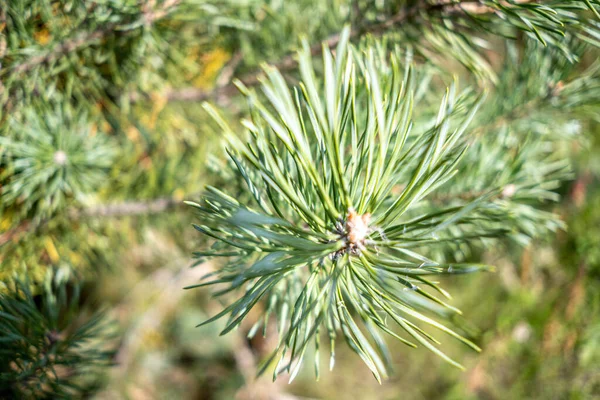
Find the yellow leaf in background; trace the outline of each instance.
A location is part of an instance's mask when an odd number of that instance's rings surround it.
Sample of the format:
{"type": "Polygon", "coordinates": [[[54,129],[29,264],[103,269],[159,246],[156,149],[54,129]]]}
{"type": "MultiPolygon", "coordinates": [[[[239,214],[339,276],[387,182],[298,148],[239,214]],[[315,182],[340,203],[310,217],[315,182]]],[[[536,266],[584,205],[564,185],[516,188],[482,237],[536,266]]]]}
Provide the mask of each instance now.
{"type": "Polygon", "coordinates": [[[219,73],[223,67],[231,58],[231,54],[220,48],[217,48],[208,52],[201,56],[201,60],[203,67],[202,72],[193,82],[196,87],[205,89],[209,89],[214,86],[214,83],[219,73]]]}
{"type": "Polygon", "coordinates": [[[48,29],[44,27],[40,30],[34,33],[34,39],[37,43],[41,45],[45,45],[49,43],[51,38],[50,33],[48,29]]]}
{"type": "Polygon", "coordinates": [[[8,230],[11,227],[12,223],[12,219],[9,214],[4,214],[0,220],[0,232],[4,232],[8,230]]]}
{"type": "Polygon", "coordinates": [[[57,263],[60,259],[59,253],[58,252],[51,238],[47,236],[44,240],[45,248],[47,252],[49,257],[53,263],[57,263]]]}

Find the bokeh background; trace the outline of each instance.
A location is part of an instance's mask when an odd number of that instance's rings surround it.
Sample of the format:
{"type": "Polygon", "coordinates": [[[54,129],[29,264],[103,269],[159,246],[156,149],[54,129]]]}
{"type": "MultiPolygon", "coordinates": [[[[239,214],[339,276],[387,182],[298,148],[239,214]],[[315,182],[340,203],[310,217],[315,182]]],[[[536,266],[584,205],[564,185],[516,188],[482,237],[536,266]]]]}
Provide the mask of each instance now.
{"type": "MultiPolygon", "coordinates": [[[[337,34],[347,22],[359,33],[395,15],[405,2],[332,0],[158,1],[84,1],[6,0],[0,3],[0,100],[2,107],[0,136],[19,138],[26,148],[10,149],[7,142],[0,142],[0,201],[0,276],[5,287],[16,276],[28,276],[34,286],[45,279],[49,270],[59,270],[83,280],[81,307],[105,310],[117,335],[106,342],[115,348],[114,365],[104,371],[101,388],[93,397],[101,399],[585,399],[600,398],[600,127],[592,112],[575,122],[577,135],[565,141],[564,156],[572,163],[573,177],[560,185],[561,201],[547,206],[565,222],[565,228],[520,246],[499,243],[476,256],[498,267],[496,272],[443,279],[445,286],[454,296],[453,304],[464,310],[465,324],[484,351],[478,354],[449,342],[443,346],[467,367],[462,373],[427,351],[392,345],[396,371],[380,386],[359,358],[343,345],[338,346],[335,369],[316,382],[309,367],[289,386],[284,378],[272,384],[269,377],[254,379],[257,364],[270,348],[269,338],[246,340],[247,325],[228,335],[219,337],[221,322],[195,329],[196,324],[215,314],[223,305],[211,298],[209,290],[182,290],[219,264],[214,262],[196,263],[191,256],[203,243],[191,226],[192,212],[181,203],[185,199],[196,199],[206,184],[227,185],[229,177],[223,173],[220,134],[200,105],[202,100],[211,100],[234,122],[246,109],[230,82],[235,76],[251,82],[260,63],[268,61],[293,71],[291,53],[304,35],[313,44],[337,34]],[[15,153],[25,166],[20,179],[15,179],[15,153]],[[66,160],[74,166],[63,173],[66,160]]],[[[423,38],[430,40],[418,54],[424,61],[477,86],[489,75],[501,74],[508,56],[504,39],[481,33],[492,44],[468,62],[443,52],[444,46],[422,33],[421,28],[385,32],[386,40],[416,45],[423,38]],[[475,64],[484,60],[489,71],[475,64]]],[[[578,76],[598,58],[598,51],[587,47],[568,76],[578,76]]],[[[518,102],[499,120],[501,124],[534,113],[518,102]]],[[[525,49],[525,39],[519,34],[511,48],[525,49]]],[[[538,79],[531,70],[519,77],[521,82],[538,79]]]]}

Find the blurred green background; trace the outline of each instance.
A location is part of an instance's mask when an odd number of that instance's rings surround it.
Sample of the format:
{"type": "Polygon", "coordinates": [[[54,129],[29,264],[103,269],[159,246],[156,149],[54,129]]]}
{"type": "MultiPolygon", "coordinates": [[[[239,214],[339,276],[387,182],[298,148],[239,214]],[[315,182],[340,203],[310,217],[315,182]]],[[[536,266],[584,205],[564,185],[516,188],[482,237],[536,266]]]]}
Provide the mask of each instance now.
{"type": "MultiPolygon", "coordinates": [[[[191,253],[203,244],[190,225],[192,213],[180,202],[196,198],[206,184],[227,185],[230,178],[222,172],[220,134],[201,107],[200,100],[210,99],[234,120],[247,109],[230,84],[233,77],[251,77],[260,63],[268,61],[293,70],[288,54],[297,48],[302,35],[314,44],[338,32],[348,22],[360,33],[413,4],[399,1],[167,1],[161,2],[8,0],[0,5],[1,106],[0,135],[29,145],[22,151],[0,141],[0,263],[1,287],[17,277],[28,276],[34,286],[43,281],[49,270],[66,270],[83,281],[82,307],[105,310],[119,335],[109,343],[115,348],[114,363],[102,376],[103,387],[93,398],[108,399],[600,399],[600,124],[593,117],[598,108],[578,120],[582,137],[566,141],[564,152],[573,165],[573,179],[562,183],[560,202],[547,206],[560,215],[567,228],[519,247],[505,242],[485,250],[479,257],[497,268],[497,272],[442,279],[457,306],[464,311],[464,322],[483,350],[480,355],[451,343],[443,343],[449,354],[467,366],[463,373],[423,349],[411,350],[393,343],[395,369],[391,378],[380,386],[360,359],[341,343],[337,348],[336,366],[316,383],[311,368],[306,368],[290,386],[284,378],[272,384],[268,376],[255,379],[256,365],[270,348],[269,338],[247,341],[244,328],[221,338],[220,322],[199,328],[194,326],[222,309],[207,290],[182,290],[219,264],[209,262],[192,267],[191,253]],[[58,147],[75,167],[57,179],[48,170],[62,163],[58,147]],[[17,179],[14,167],[17,159],[37,159],[17,179]]],[[[419,48],[419,25],[386,35],[386,41],[415,45],[416,57],[477,86],[490,74],[500,73],[506,56],[504,39],[483,33],[492,45],[475,55],[437,52],[445,46],[424,35],[429,41],[419,48]],[[485,61],[489,72],[476,66],[485,61]]],[[[598,50],[586,47],[570,76],[575,76],[598,58],[598,50]]],[[[505,116],[508,122],[522,104],[517,103],[505,116]]],[[[523,50],[525,41],[520,35],[514,47],[523,50]]],[[[519,78],[523,81],[538,79],[533,74],[519,78]]]]}

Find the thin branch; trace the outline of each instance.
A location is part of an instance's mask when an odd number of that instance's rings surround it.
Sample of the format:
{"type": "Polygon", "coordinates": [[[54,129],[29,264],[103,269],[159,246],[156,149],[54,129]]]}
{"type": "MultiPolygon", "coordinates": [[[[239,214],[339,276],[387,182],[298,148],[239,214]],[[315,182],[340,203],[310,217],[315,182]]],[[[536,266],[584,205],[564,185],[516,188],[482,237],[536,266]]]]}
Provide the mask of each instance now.
{"type": "MultiPolygon", "coordinates": [[[[349,35],[351,39],[367,34],[379,36],[388,31],[395,26],[417,16],[420,12],[426,14],[434,11],[447,14],[486,14],[496,12],[493,8],[482,4],[476,0],[458,2],[451,0],[446,0],[436,4],[429,4],[425,7],[418,5],[408,9],[403,9],[385,21],[367,26],[361,29],[352,29],[349,35]]],[[[197,102],[215,98],[219,99],[233,96],[238,92],[234,84],[230,82],[229,84],[220,86],[212,90],[206,90],[192,87],[168,90],[165,95],[168,101],[193,101],[197,102]]],[[[290,54],[272,65],[282,72],[294,69],[298,64],[294,54],[290,54]]],[[[260,71],[255,71],[238,79],[248,87],[254,86],[259,83],[260,71]]],[[[322,42],[331,50],[339,44],[340,34],[334,34],[322,42]]],[[[323,48],[321,42],[312,45],[310,51],[313,56],[320,54],[323,48]]],[[[137,101],[142,97],[137,92],[130,96],[131,101],[137,101]]],[[[535,0],[516,0],[517,3],[526,3],[535,2],[535,0]]]]}
{"type": "Polygon", "coordinates": [[[20,74],[28,72],[35,67],[39,65],[52,62],[64,55],[82,48],[106,36],[113,31],[117,24],[109,24],[98,30],[92,32],[81,34],[62,43],[58,43],[50,50],[43,54],[32,57],[23,63],[16,65],[11,68],[12,72],[16,74],[20,74]]]}
{"type": "Polygon", "coordinates": [[[437,204],[444,204],[459,200],[467,202],[472,201],[482,196],[488,192],[484,191],[466,191],[468,192],[454,193],[435,193],[431,195],[425,199],[437,204]]]}
{"type": "MultiPolygon", "coordinates": [[[[75,208],[67,210],[67,214],[71,220],[79,220],[85,218],[91,218],[98,217],[109,218],[159,213],[175,209],[184,205],[181,200],[169,197],[164,197],[145,201],[129,201],[118,203],[99,205],[81,209],[75,208]]],[[[1,234],[0,235],[0,246],[14,240],[18,242],[24,233],[34,231],[48,223],[51,219],[44,219],[35,223],[33,220],[25,220],[15,227],[1,234]]]]}
{"type": "MultiPolygon", "coordinates": [[[[435,204],[444,204],[459,200],[467,202],[472,201],[488,193],[490,191],[482,191],[472,190],[467,192],[457,193],[435,193],[429,196],[426,200],[428,200],[435,204]]],[[[499,193],[490,199],[508,199],[514,196],[516,190],[516,186],[511,183],[505,185],[499,193]]]]}
{"type": "Polygon", "coordinates": [[[78,219],[89,217],[117,217],[159,213],[182,206],[182,200],[167,197],[143,201],[128,201],[119,203],[100,205],[82,209],[71,209],[68,213],[71,218],[78,219]]]}
{"type": "MultiPolygon", "coordinates": [[[[99,205],[81,209],[73,208],[67,211],[67,215],[73,220],[98,217],[107,218],[112,218],[161,213],[183,207],[184,203],[179,198],[165,197],[143,201],[128,201],[117,203],[99,205]]],[[[35,224],[32,220],[26,220],[12,229],[0,234],[0,247],[12,240],[20,240],[20,236],[24,233],[35,230],[49,222],[47,218],[35,224]]],[[[439,194],[430,196],[428,199],[434,203],[446,203],[455,200],[469,201],[481,196],[485,192],[475,191],[456,194],[439,194]]],[[[505,188],[502,194],[503,198],[512,196],[511,190],[514,190],[514,185],[509,184],[505,188]]]]}
{"type": "MultiPolygon", "coordinates": [[[[18,74],[25,73],[42,64],[50,63],[67,54],[83,48],[99,40],[101,40],[115,31],[119,24],[113,23],[104,25],[101,29],[79,35],[57,44],[48,51],[43,54],[31,57],[26,61],[20,64],[14,65],[10,69],[13,73],[18,74]]],[[[173,8],[179,4],[182,0],[166,0],[158,9],[146,11],[142,15],[145,25],[150,25],[154,22],[163,18],[171,12],[173,8]]]]}
{"type": "MultiPolygon", "coordinates": [[[[478,1],[468,1],[460,3],[461,8],[456,8],[460,5],[455,2],[450,0],[437,4],[429,4],[427,7],[417,6],[407,9],[403,9],[385,21],[367,26],[362,29],[352,29],[350,32],[350,38],[355,38],[366,34],[377,35],[381,35],[395,26],[421,13],[428,13],[433,11],[448,12],[462,12],[467,11],[471,13],[481,13],[488,10],[481,9],[476,7],[481,6],[478,1]]],[[[209,91],[203,89],[190,87],[181,89],[171,89],[167,91],[165,96],[168,101],[204,101],[213,98],[229,97],[237,93],[237,89],[233,83],[228,84],[209,91]]],[[[310,48],[311,55],[319,55],[322,51],[322,43],[331,50],[337,46],[341,38],[338,33],[328,37],[325,41],[313,44],[310,48]]],[[[277,62],[271,64],[282,72],[288,71],[296,68],[298,63],[294,54],[289,54],[277,62]]],[[[261,72],[257,70],[238,79],[245,85],[249,87],[258,85],[261,72]]],[[[141,96],[135,94],[130,97],[132,101],[138,100],[141,96]]]]}
{"type": "Polygon", "coordinates": [[[216,84],[217,87],[221,87],[225,86],[231,82],[237,68],[243,59],[243,53],[238,50],[221,70],[217,79],[216,84]]]}
{"type": "MultiPolygon", "coordinates": [[[[205,263],[194,268],[184,268],[177,271],[171,271],[172,266],[185,263],[185,257],[174,261],[169,268],[161,268],[152,275],[157,291],[144,287],[144,303],[149,305],[135,320],[125,333],[123,342],[115,357],[117,365],[114,369],[114,378],[121,379],[129,367],[142,344],[144,335],[160,327],[165,318],[169,317],[175,310],[185,293],[182,288],[190,282],[199,280],[213,269],[211,263],[205,263]]],[[[135,299],[129,298],[121,306],[131,306],[135,299]]],[[[144,280],[143,284],[148,283],[144,280]]]]}

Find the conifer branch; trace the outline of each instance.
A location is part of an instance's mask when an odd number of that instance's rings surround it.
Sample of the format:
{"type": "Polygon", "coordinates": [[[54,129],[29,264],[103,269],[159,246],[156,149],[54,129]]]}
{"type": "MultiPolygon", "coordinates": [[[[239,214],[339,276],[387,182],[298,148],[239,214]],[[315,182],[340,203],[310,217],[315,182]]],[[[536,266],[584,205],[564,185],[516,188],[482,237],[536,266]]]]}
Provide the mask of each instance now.
{"type": "Polygon", "coordinates": [[[36,55],[22,63],[12,66],[11,70],[16,74],[22,74],[27,72],[39,65],[51,62],[66,54],[76,51],[91,44],[96,41],[101,39],[113,32],[117,24],[109,24],[102,28],[92,32],[81,34],[64,42],[56,44],[52,49],[42,54],[36,55]]]}
{"type": "Polygon", "coordinates": [[[389,334],[412,348],[419,343],[455,366],[461,367],[428,341],[430,335],[416,327],[411,319],[435,326],[476,350],[477,346],[466,338],[419,312],[413,311],[417,305],[416,294],[428,300],[417,303],[433,314],[433,307],[446,307],[449,314],[461,312],[417,286],[428,280],[423,275],[466,273],[489,268],[478,264],[446,264],[405,249],[407,243],[429,243],[433,233],[467,222],[467,214],[489,203],[495,192],[489,187],[477,200],[415,218],[405,215],[431,192],[449,180],[465,149],[461,139],[481,100],[473,98],[467,102],[452,86],[442,100],[438,118],[426,124],[432,128],[416,134],[411,128],[416,73],[408,66],[402,68],[396,53],[388,64],[370,51],[366,55],[347,45],[351,32],[344,30],[334,57],[324,44],[324,83],[317,83],[311,60],[312,50],[307,44],[299,55],[302,95],[297,90],[295,102],[280,72],[273,68],[264,68],[269,80],[262,83],[262,88],[279,116],[276,120],[252,92],[242,86],[242,91],[256,108],[252,120],[242,121],[252,137],[248,143],[240,141],[215,109],[206,107],[222,129],[229,144],[228,152],[240,177],[246,181],[253,199],[242,202],[214,188],[209,188],[201,203],[188,203],[198,211],[202,223],[194,228],[217,241],[212,247],[197,253],[198,257],[236,257],[218,273],[217,279],[189,287],[229,284],[219,295],[243,287],[247,290],[238,300],[204,324],[230,314],[222,335],[236,328],[261,298],[268,298],[266,316],[257,323],[255,331],[274,314],[280,327],[278,345],[261,371],[271,363],[276,364],[274,377],[286,370],[293,380],[302,363],[309,343],[314,340],[315,349],[319,348],[319,330],[330,334],[330,367],[335,359],[334,338],[340,333],[364,361],[378,380],[386,376],[389,363],[389,353],[381,334],[389,334]],[[382,310],[404,330],[408,338],[397,336],[374,310],[382,310]],[[401,182],[409,182],[398,197],[391,192],[401,182]],[[382,98],[391,98],[391,104],[384,105],[382,98]],[[462,108],[470,110],[467,114],[455,111],[462,108]],[[369,335],[377,346],[371,347],[369,335]]]}
{"type": "MultiPolygon", "coordinates": [[[[57,44],[45,53],[36,55],[30,58],[22,63],[14,65],[9,69],[16,74],[23,74],[42,64],[50,63],[65,55],[76,51],[86,47],[106,37],[115,32],[115,29],[119,27],[120,23],[109,23],[94,31],[83,33],[57,44]]],[[[160,7],[151,10],[148,6],[156,2],[151,0],[146,3],[145,9],[141,16],[146,26],[150,25],[168,15],[175,7],[181,3],[181,0],[168,0],[161,4],[160,7]]]]}
{"type": "MultiPolygon", "coordinates": [[[[457,4],[451,1],[446,1],[439,4],[433,5],[429,4],[427,7],[417,6],[407,9],[403,9],[385,21],[368,26],[361,29],[350,29],[350,36],[351,39],[367,34],[380,35],[388,30],[412,17],[416,16],[420,11],[427,12],[436,10],[443,11],[455,8],[457,4]]],[[[167,101],[195,101],[199,102],[214,98],[229,97],[237,93],[237,89],[232,82],[228,84],[209,91],[199,88],[190,87],[186,88],[168,90],[166,94],[167,101]]],[[[318,42],[310,46],[310,53],[314,56],[320,54],[324,46],[330,49],[334,49],[338,44],[340,40],[340,34],[337,33],[330,36],[322,42],[318,42]]],[[[272,65],[282,72],[290,71],[298,66],[298,62],[294,54],[289,54],[272,65]]],[[[250,87],[258,85],[262,70],[259,70],[238,78],[245,86],[250,87]]],[[[478,3],[473,0],[466,3],[478,3]]],[[[140,96],[134,96],[135,100],[140,96]]]]}
{"type": "MultiPolygon", "coordinates": [[[[429,4],[423,3],[409,8],[405,8],[382,22],[372,24],[361,29],[351,28],[350,33],[351,39],[368,34],[379,36],[396,26],[422,13],[428,14],[432,12],[451,14],[480,14],[493,13],[494,9],[482,4],[477,0],[457,2],[450,0],[446,0],[436,4],[429,4]]],[[[238,92],[236,86],[231,82],[226,85],[222,85],[212,90],[207,90],[193,87],[170,89],[164,94],[168,101],[187,101],[198,102],[232,96],[238,92]]],[[[318,42],[310,46],[310,53],[314,56],[320,54],[323,49],[323,45],[331,50],[337,46],[340,40],[340,34],[338,33],[330,36],[322,42],[318,42]]],[[[272,65],[282,72],[291,71],[298,66],[298,62],[294,54],[289,54],[272,65]]],[[[257,86],[262,71],[258,70],[238,78],[246,87],[257,86]]],[[[130,99],[134,101],[141,99],[138,93],[132,95],[130,99]]],[[[519,3],[525,3],[532,2],[532,0],[520,0],[519,3]]]]}
{"type": "MultiPolygon", "coordinates": [[[[161,266],[152,276],[162,287],[158,296],[143,287],[145,308],[124,333],[114,377],[121,381],[140,350],[145,332],[155,330],[178,305],[184,280],[196,287],[211,287],[229,305],[208,321],[227,319],[222,334],[238,329],[241,348],[233,357],[247,384],[237,397],[252,397],[264,388],[253,376],[270,369],[274,377],[287,372],[291,380],[310,357],[318,378],[322,353],[326,353],[332,369],[338,344],[345,340],[378,379],[385,379],[393,360],[386,343],[386,335],[410,347],[422,346],[460,368],[445,352],[436,334],[445,334],[478,351],[477,339],[457,325],[459,312],[435,277],[489,270],[476,251],[500,240],[522,244],[565,225],[546,203],[557,200],[571,172],[568,159],[590,117],[600,119],[600,63],[586,69],[574,67],[590,47],[600,48],[600,0],[343,0],[337,8],[298,1],[141,0],[113,2],[32,1],[10,0],[0,11],[0,145],[0,224],[11,229],[0,231],[0,274],[10,280],[20,274],[37,280],[20,288],[0,285],[0,337],[3,346],[0,397],[34,397],[5,394],[3,381],[23,392],[32,386],[28,377],[56,362],[49,348],[66,342],[79,357],[53,375],[42,372],[38,378],[60,386],[86,378],[81,367],[94,360],[113,361],[104,351],[105,335],[89,334],[91,352],[83,354],[68,336],[85,319],[77,300],[58,305],[53,297],[71,300],[72,284],[38,287],[48,295],[45,307],[25,291],[39,285],[39,272],[61,264],[61,272],[120,262],[121,238],[132,229],[181,216],[182,198],[169,190],[205,177],[197,167],[205,152],[200,134],[206,117],[180,103],[161,113],[166,102],[207,100],[229,104],[227,121],[210,105],[205,106],[218,125],[230,159],[217,165],[219,188],[210,187],[190,205],[199,216],[196,230],[206,236],[195,255],[199,268],[176,271],[161,266]],[[445,60],[458,62],[490,89],[484,102],[478,86],[459,90],[456,82],[440,92],[445,60]],[[243,96],[251,103],[239,125],[230,118],[243,96]],[[289,54],[298,33],[309,38],[298,57],[289,54]],[[148,102],[156,89],[161,101],[152,107],[130,107],[130,102],[148,102]],[[19,366],[25,352],[35,355],[26,369],[19,366]],[[55,330],[68,309],[74,319],[55,330]],[[158,187],[166,196],[143,200],[158,187]],[[328,36],[346,22],[353,26],[342,33],[328,36]],[[274,60],[259,72],[251,66],[274,60]],[[104,199],[108,204],[89,204],[86,199],[104,199]]],[[[582,281],[592,256],[584,256],[566,313],[568,320],[580,305],[582,281]]],[[[582,175],[569,194],[576,207],[583,204],[590,177],[582,175]]],[[[578,254],[594,248],[594,242],[569,244],[578,254]]],[[[145,265],[159,251],[132,253],[145,265]]],[[[280,395],[275,385],[268,387],[271,397],[280,395]]]]}
{"type": "Polygon", "coordinates": [[[27,276],[24,280],[17,279],[7,285],[0,294],[0,340],[3,346],[0,355],[0,398],[83,398],[96,390],[106,368],[111,365],[114,352],[112,346],[115,331],[111,328],[112,323],[101,311],[85,317],[80,285],[70,279],[64,270],[49,270],[46,274],[46,284],[35,293],[32,288],[32,283],[27,276]]]}
{"type": "MultiPolygon", "coordinates": [[[[242,295],[206,323],[229,316],[223,334],[235,329],[262,298],[267,308],[252,333],[268,323],[272,314],[280,327],[277,347],[260,371],[275,364],[274,377],[287,370],[293,380],[312,339],[318,357],[319,331],[330,333],[330,359],[333,366],[335,337],[341,334],[379,379],[385,377],[388,352],[380,333],[390,334],[411,347],[421,344],[456,366],[460,366],[428,341],[429,334],[412,326],[411,318],[430,324],[477,350],[478,346],[443,324],[442,319],[460,311],[424,290],[427,276],[486,271],[490,266],[460,262],[465,258],[443,255],[451,246],[473,247],[489,239],[508,239],[523,243],[545,230],[554,230],[562,225],[557,216],[535,207],[559,198],[553,190],[570,175],[564,160],[553,159],[539,141],[526,143],[510,126],[501,135],[477,135],[479,127],[503,126],[507,116],[518,120],[542,102],[554,107],[564,101],[560,75],[541,75],[539,90],[510,75],[513,65],[534,71],[561,55],[554,49],[518,60],[511,57],[498,95],[478,112],[482,99],[449,87],[437,113],[423,115],[413,88],[433,78],[424,71],[414,72],[395,51],[387,61],[388,52],[363,51],[347,46],[352,32],[345,30],[334,55],[326,42],[323,46],[323,76],[317,79],[312,60],[314,46],[305,45],[299,55],[300,83],[290,88],[278,69],[265,66],[261,87],[266,103],[243,83],[238,85],[253,107],[249,119],[241,121],[247,132],[243,140],[211,105],[205,107],[219,126],[226,140],[232,169],[248,187],[247,196],[231,195],[210,186],[199,203],[188,202],[198,213],[201,223],[193,226],[215,243],[196,253],[196,257],[229,257],[229,261],[211,280],[188,287],[220,286],[215,296],[238,291],[242,295]],[[439,321],[411,310],[426,307],[417,297],[436,303],[425,314],[445,310],[439,321]],[[409,337],[397,337],[380,313],[387,314],[409,337]],[[522,94],[512,103],[505,102],[504,90],[522,94]]],[[[565,86],[576,87],[593,75],[593,71],[565,86]]],[[[592,97],[568,104],[571,109],[596,100],[592,97]]]]}

